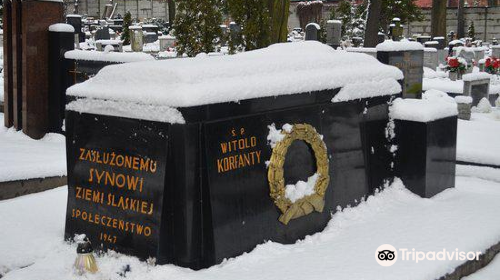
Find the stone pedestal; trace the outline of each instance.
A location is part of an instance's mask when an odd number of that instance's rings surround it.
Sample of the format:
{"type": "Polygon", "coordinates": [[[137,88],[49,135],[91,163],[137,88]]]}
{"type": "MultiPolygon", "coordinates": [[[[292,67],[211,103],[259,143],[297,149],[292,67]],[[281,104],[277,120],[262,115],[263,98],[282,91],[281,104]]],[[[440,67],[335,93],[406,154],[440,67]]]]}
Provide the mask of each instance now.
{"type": "Polygon", "coordinates": [[[341,31],[342,25],[341,21],[337,20],[328,20],[326,24],[326,34],[327,38],[326,39],[326,43],[330,46],[334,48],[336,48],[340,46],[341,38],[341,31]]]}
{"type": "Polygon", "coordinates": [[[427,67],[435,71],[438,65],[438,54],[437,49],[433,48],[426,47],[424,50],[424,67],[427,67]]]}
{"type": "Polygon", "coordinates": [[[459,119],[466,120],[470,120],[471,114],[471,103],[461,103],[457,101],[458,117],[459,119]]]}
{"type": "Polygon", "coordinates": [[[131,47],[133,52],[142,52],[144,43],[143,40],[143,32],[141,27],[137,26],[131,26],[129,27],[130,37],[131,47]]]}
{"type": "Polygon", "coordinates": [[[395,172],[396,176],[401,178],[406,187],[411,191],[419,196],[429,198],[446,189],[454,187],[455,183],[456,138],[457,134],[457,117],[455,116],[428,122],[420,122],[401,120],[395,120],[396,142],[398,146],[395,162],[395,172]]]}
{"type": "Polygon", "coordinates": [[[497,57],[495,58],[500,58],[500,45],[493,45],[491,46],[492,52],[492,56],[497,57]]]}
{"type": "Polygon", "coordinates": [[[464,80],[464,86],[463,95],[466,96],[471,96],[473,100],[472,102],[472,106],[477,106],[477,105],[482,98],[486,98],[488,99],[489,90],[490,86],[490,79],[488,78],[486,79],[482,79],[470,81],[464,80]]]}

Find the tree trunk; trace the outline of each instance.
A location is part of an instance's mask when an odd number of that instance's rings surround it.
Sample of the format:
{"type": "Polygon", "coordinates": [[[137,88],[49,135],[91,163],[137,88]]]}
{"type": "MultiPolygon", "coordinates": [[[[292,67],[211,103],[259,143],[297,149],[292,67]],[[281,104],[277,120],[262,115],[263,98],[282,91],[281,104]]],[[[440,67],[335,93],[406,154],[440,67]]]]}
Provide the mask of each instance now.
{"type": "Polygon", "coordinates": [[[369,6],[366,27],[365,34],[364,47],[374,47],[378,44],[378,40],[379,24],[382,4],[382,0],[369,0],[369,6]]]}
{"type": "Polygon", "coordinates": [[[175,19],[175,12],[176,14],[175,4],[174,0],[168,0],[168,18],[170,25],[172,25],[175,19]]]}
{"type": "Polygon", "coordinates": [[[289,14],[290,0],[268,0],[268,7],[270,16],[271,30],[271,44],[282,42],[286,42],[288,31],[287,27],[289,14]]]}
{"type": "Polygon", "coordinates": [[[431,33],[432,37],[445,37],[446,39],[446,16],[447,12],[446,7],[447,1],[445,0],[433,0],[432,2],[431,25],[431,33]]]}
{"type": "Polygon", "coordinates": [[[457,37],[460,38],[464,38],[465,36],[465,29],[464,10],[464,0],[459,0],[458,3],[458,10],[457,21],[458,19],[457,26],[457,37]]]}

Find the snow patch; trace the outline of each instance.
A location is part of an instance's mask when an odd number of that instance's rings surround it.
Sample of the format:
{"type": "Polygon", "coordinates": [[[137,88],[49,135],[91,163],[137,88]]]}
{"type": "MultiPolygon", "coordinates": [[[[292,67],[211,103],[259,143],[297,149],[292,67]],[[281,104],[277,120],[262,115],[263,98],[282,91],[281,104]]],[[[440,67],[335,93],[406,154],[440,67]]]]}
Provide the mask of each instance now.
{"type": "Polygon", "coordinates": [[[476,72],[478,73],[473,73],[465,74],[462,76],[462,80],[465,81],[474,81],[481,80],[490,79],[491,75],[485,72],[476,72]]]}
{"type": "Polygon", "coordinates": [[[479,102],[477,106],[472,107],[471,111],[477,113],[488,113],[492,112],[492,107],[488,99],[483,97],[479,102]]]}
{"type": "Polygon", "coordinates": [[[61,23],[57,23],[49,26],[49,31],[52,32],[59,32],[70,33],[74,33],[75,31],[74,27],[72,25],[61,23]]]}
{"type": "Polygon", "coordinates": [[[396,80],[392,79],[383,79],[378,81],[364,82],[355,83],[346,85],[340,90],[338,94],[333,97],[332,102],[343,102],[358,99],[373,97],[382,96],[390,94],[396,94],[401,92],[401,86],[396,80]]]}
{"type": "Polygon", "coordinates": [[[392,51],[405,51],[420,50],[424,50],[424,46],[421,44],[417,42],[405,41],[397,41],[387,40],[377,45],[376,48],[377,51],[383,51],[387,52],[392,51]]]}
{"type": "Polygon", "coordinates": [[[437,100],[415,99],[405,99],[397,98],[392,104],[389,109],[389,116],[394,119],[421,122],[429,122],[452,116],[456,116],[458,112],[456,103],[446,102],[437,100]]]}
{"type": "Polygon", "coordinates": [[[471,104],[473,101],[472,97],[470,96],[457,96],[453,99],[455,99],[456,103],[467,104],[471,104]]]}
{"type": "Polygon", "coordinates": [[[267,137],[268,143],[273,149],[277,144],[277,143],[283,140],[285,136],[285,134],[281,132],[283,130],[288,133],[292,132],[293,126],[294,125],[287,124],[289,123],[283,125],[281,129],[276,129],[276,127],[274,123],[272,123],[272,124],[268,126],[269,132],[268,136],[267,137]]]}
{"type": "MultiPolygon", "coordinates": [[[[108,53],[97,51],[72,50],[65,53],[65,58],[69,59],[91,61],[96,61],[113,62],[122,63],[135,62],[153,60],[155,59],[150,55],[145,53],[122,53],[112,52],[108,53]]],[[[110,81],[108,81],[107,86],[104,84],[100,91],[109,89],[110,81]]],[[[133,73],[138,75],[140,73],[133,73]]]]}
{"type": "Polygon", "coordinates": [[[422,96],[422,99],[426,100],[442,101],[446,102],[455,103],[455,99],[451,97],[446,93],[442,91],[434,89],[430,89],[426,91],[425,91],[422,96]]]}
{"type": "Polygon", "coordinates": [[[286,185],[285,190],[285,197],[287,198],[293,203],[307,196],[314,194],[315,190],[315,187],[319,174],[315,173],[315,174],[309,177],[307,181],[307,182],[302,181],[298,181],[295,185],[286,185]]]}
{"type": "Polygon", "coordinates": [[[78,99],[66,105],[66,110],[84,113],[103,115],[122,117],[129,118],[165,122],[173,124],[184,124],[185,121],[181,113],[176,109],[166,106],[159,106],[142,104],[123,101],[102,100],[88,99],[78,99]]]}

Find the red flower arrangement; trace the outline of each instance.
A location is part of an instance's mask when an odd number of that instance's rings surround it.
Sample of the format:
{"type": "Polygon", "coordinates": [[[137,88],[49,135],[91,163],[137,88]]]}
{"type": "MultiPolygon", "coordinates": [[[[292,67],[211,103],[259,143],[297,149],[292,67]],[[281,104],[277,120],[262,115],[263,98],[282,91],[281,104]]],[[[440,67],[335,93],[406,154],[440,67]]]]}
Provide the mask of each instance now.
{"type": "Polygon", "coordinates": [[[449,70],[451,72],[463,72],[468,68],[466,62],[462,59],[460,59],[456,57],[448,57],[447,60],[447,70],[449,70]]]}
{"type": "Polygon", "coordinates": [[[498,73],[500,66],[500,59],[499,59],[495,57],[487,57],[485,61],[485,70],[487,73],[494,74],[498,73]]]}

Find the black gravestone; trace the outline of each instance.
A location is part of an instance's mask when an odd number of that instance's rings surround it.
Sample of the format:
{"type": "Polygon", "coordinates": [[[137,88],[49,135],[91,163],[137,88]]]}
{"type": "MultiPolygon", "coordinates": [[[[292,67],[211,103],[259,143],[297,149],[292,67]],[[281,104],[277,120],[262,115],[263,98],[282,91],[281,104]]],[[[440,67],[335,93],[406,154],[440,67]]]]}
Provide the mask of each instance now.
{"type": "Polygon", "coordinates": [[[164,253],[158,249],[160,242],[168,237],[162,232],[163,220],[169,216],[162,215],[164,198],[168,197],[164,189],[166,173],[165,161],[167,150],[167,137],[169,129],[166,124],[96,115],[82,114],[69,111],[67,117],[67,142],[68,182],[69,186],[65,238],[70,239],[76,234],[86,234],[95,245],[103,249],[114,249],[144,258],[157,257],[164,253]]]}
{"type": "Polygon", "coordinates": [[[111,38],[109,33],[110,31],[111,30],[107,27],[102,27],[102,28],[97,30],[95,34],[95,40],[109,40],[111,38]]]}
{"type": "Polygon", "coordinates": [[[306,34],[305,36],[305,40],[311,40],[318,41],[319,39],[320,26],[318,24],[314,23],[310,23],[306,25],[305,30],[306,34]]]}
{"type": "Polygon", "coordinates": [[[471,88],[471,96],[473,99],[472,106],[477,106],[479,103],[483,98],[487,98],[488,100],[488,96],[489,84],[484,83],[482,84],[472,85],[471,88]]]}
{"type": "Polygon", "coordinates": [[[457,138],[457,117],[453,116],[429,122],[420,122],[401,120],[395,120],[395,132],[398,149],[396,152],[395,165],[395,172],[397,177],[401,178],[406,187],[413,192],[423,197],[429,198],[444,190],[455,186],[456,136],[457,138]]]}
{"type": "Polygon", "coordinates": [[[377,51],[377,59],[385,64],[396,66],[404,73],[404,79],[402,82],[403,94],[403,98],[416,98],[420,99],[422,95],[423,69],[423,65],[424,55],[423,50],[410,50],[406,51],[377,51]]]}
{"type": "MultiPolygon", "coordinates": [[[[76,233],[86,233],[93,243],[143,258],[156,257],[159,263],[172,263],[197,269],[209,266],[251,250],[258,244],[270,240],[283,243],[291,243],[323,229],[338,206],[344,207],[374,192],[384,180],[392,176],[385,132],[388,121],[388,103],[393,96],[387,96],[332,104],[332,99],[339,89],[318,92],[245,100],[238,103],[228,103],[182,108],[178,108],[186,120],[185,124],[172,124],[72,112],[67,113],[68,184],[69,190],[66,237],[70,238],[76,233]],[[292,220],[286,225],[279,220],[281,213],[271,197],[266,163],[273,151],[267,142],[268,126],[274,123],[278,128],[287,123],[294,125],[306,123],[314,127],[321,136],[326,146],[330,181],[324,196],[324,209],[292,220]],[[155,173],[102,164],[96,159],[111,151],[127,160],[151,160],[157,162],[155,173]],[[143,179],[142,191],[130,191],[127,187],[119,188],[101,183],[95,184],[96,176],[119,174],[143,179]],[[120,196],[145,202],[145,212],[115,207],[120,196]],[[136,233],[138,224],[143,226],[141,235],[120,228],[120,221],[134,223],[136,233]],[[102,225],[100,219],[95,220],[95,214],[112,218],[110,226],[102,225]],[[89,182],[91,169],[109,173],[93,173],[92,182],[89,182]],[[143,235],[148,225],[148,236],[143,235]],[[89,223],[91,213],[93,223],[89,223]]],[[[317,169],[310,145],[297,140],[289,147],[283,169],[285,184],[293,184],[299,180],[306,181],[317,169]]]]}
{"type": "Polygon", "coordinates": [[[79,42],[85,42],[85,33],[82,32],[82,17],[79,15],[67,15],[66,18],[66,23],[71,25],[73,26],[75,30],[75,34],[77,34],[79,39],[79,42]]]}

